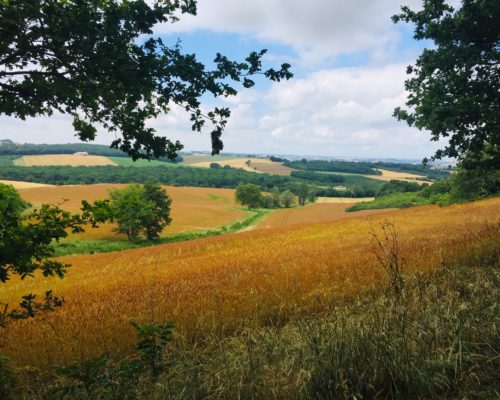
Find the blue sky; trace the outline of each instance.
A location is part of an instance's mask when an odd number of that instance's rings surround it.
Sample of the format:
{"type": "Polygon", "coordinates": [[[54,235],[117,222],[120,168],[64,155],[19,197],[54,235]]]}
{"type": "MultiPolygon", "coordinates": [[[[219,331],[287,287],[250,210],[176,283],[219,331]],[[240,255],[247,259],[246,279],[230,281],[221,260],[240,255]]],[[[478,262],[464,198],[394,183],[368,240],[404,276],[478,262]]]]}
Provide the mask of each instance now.
{"type": "MultiPolygon", "coordinates": [[[[240,91],[239,96],[222,100],[204,99],[207,109],[216,105],[228,106],[234,111],[224,135],[225,151],[232,152],[317,155],[343,157],[366,157],[418,159],[431,155],[438,145],[429,141],[429,134],[408,127],[391,117],[394,107],[403,104],[405,99],[404,83],[406,66],[414,61],[426,44],[413,41],[411,26],[394,25],[390,19],[403,3],[419,9],[420,0],[343,0],[198,0],[198,16],[182,16],[178,23],[157,26],[154,33],[172,45],[180,38],[185,52],[196,53],[200,61],[210,64],[218,51],[236,60],[242,60],[251,51],[265,48],[269,51],[264,60],[266,66],[276,66],[283,62],[291,62],[294,79],[277,84],[258,78],[256,88],[240,91]]],[[[31,119],[25,122],[5,117],[0,118],[0,138],[9,137],[19,142],[58,143],[75,142],[70,119],[61,114],[48,118],[31,119]]],[[[160,135],[181,140],[187,150],[210,150],[209,131],[200,134],[191,132],[188,115],[173,106],[170,113],[150,122],[160,135]]],[[[114,137],[101,131],[97,143],[110,143],[114,137]]]]}

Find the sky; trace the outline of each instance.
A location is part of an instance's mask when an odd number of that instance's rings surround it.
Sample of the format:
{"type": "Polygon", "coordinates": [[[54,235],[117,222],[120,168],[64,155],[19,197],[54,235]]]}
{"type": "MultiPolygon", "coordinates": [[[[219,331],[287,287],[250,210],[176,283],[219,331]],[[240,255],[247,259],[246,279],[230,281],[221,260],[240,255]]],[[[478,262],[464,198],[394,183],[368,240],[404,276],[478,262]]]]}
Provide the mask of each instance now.
{"type": "MultiPolygon", "coordinates": [[[[277,67],[283,62],[292,63],[293,80],[274,83],[259,78],[254,88],[241,90],[237,96],[220,100],[204,99],[204,107],[227,106],[232,109],[232,116],[223,135],[224,151],[258,154],[291,154],[345,158],[382,158],[419,159],[432,154],[441,144],[431,141],[428,133],[408,126],[392,117],[394,107],[403,106],[407,95],[404,88],[406,66],[414,62],[424,47],[433,44],[413,41],[411,26],[393,24],[390,17],[404,4],[416,9],[422,7],[419,0],[198,0],[198,16],[183,16],[176,24],[163,24],[155,27],[155,35],[161,36],[166,43],[175,44],[179,39],[185,52],[195,53],[202,62],[210,64],[218,51],[235,60],[242,60],[253,50],[269,49],[264,61],[264,67],[277,67]]],[[[10,117],[0,116],[0,138],[10,138],[17,142],[44,143],[64,143],[77,142],[68,116],[58,114],[51,117],[39,117],[23,121],[10,117]]],[[[191,132],[188,114],[173,106],[170,112],[149,122],[161,136],[180,140],[188,151],[210,151],[209,128],[201,133],[191,132]]],[[[96,143],[109,144],[115,136],[100,130],[96,143]]]]}

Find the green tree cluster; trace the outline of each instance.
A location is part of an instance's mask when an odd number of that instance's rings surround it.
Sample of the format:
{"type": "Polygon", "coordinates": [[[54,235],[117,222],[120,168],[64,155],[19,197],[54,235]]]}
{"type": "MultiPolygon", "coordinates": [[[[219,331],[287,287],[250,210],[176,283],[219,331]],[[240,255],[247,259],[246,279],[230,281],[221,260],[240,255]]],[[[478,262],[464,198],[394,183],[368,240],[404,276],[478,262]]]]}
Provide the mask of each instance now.
{"type": "MultiPolygon", "coordinates": [[[[63,277],[69,265],[51,258],[54,253],[54,244],[67,237],[69,232],[77,233],[83,231],[83,225],[90,223],[96,227],[96,222],[90,206],[84,207],[82,214],[72,214],[63,210],[59,206],[42,205],[40,209],[30,210],[30,204],[21,199],[17,191],[10,185],[0,184],[0,282],[5,283],[14,275],[18,275],[22,279],[34,276],[35,272],[40,271],[43,276],[54,276],[63,277]]],[[[34,317],[38,311],[47,311],[62,305],[62,300],[54,296],[49,290],[41,302],[37,301],[35,294],[28,294],[23,297],[18,309],[13,309],[7,304],[0,303],[0,328],[6,325],[9,320],[34,317]]]]}
{"type": "Polygon", "coordinates": [[[455,9],[443,0],[426,0],[419,12],[404,6],[400,14],[393,16],[393,21],[414,24],[414,39],[432,41],[434,45],[424,49],[414,64],[407,68],[408,79],[404,82],[408,95],[405,108],[399,107],[395,109],[394,116],[412,126],[429,131],[434,142],[445,138],[445,146],[437,151],[431,159],[450,157],[458,159],[460,167],[464,170],[463,183],[470,178],[473,182],[470,188],[484,195],[500,192],[500,179],[497,172],[500,166],[500,23],[500,2],[493,0],[462,0],[461,5],[455,9]]]}
{"type": "Polygon", "coordinates": [[[142,233],[149,240],[153,240],[158,239],[164,227],[171,222],[170,214],[171,200],[164,189],[160,186],[152,183],[147,183],[142,186],[137,184],[133,184],[121,189],[115,189],[110,191],[109,202],[105,204],[109,213],[108,218],[117,223],[116,232],[127,235],[128,239],[132,241],[136,241],[142,233]]]}

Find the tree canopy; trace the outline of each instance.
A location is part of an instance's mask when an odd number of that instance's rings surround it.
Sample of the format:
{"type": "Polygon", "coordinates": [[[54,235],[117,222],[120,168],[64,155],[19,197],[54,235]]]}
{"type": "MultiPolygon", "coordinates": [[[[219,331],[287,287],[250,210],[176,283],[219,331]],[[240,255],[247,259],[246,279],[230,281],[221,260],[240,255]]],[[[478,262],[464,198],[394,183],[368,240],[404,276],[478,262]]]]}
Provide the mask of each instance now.
{"type": "Polygon", "coordinates": [[[432,140],[437,141],[443,138],[449,139],[448,144],[434,154],[433,159],[448,157],[458,158],[464,168],[469,169],[478,167],[496,169],[500,164],[500,2],[496,0],[462,0],[461,7],[455,9],[442,0],[425,0],[421,11],[414,11],[407,7],[402,7],[402,12],[392,18],[396,23],[401,21],[414,24],[414,39],[419,40],[431,40],[435,45],[424,50],[414,64],[406,68],[409,77],[404,84],[409,94],[406,103],[406,108],[396,108],[394,116],[412,126],[430,131],[432,140]]]}
{"type": "Polygon", "coordinates": [[[147,126],[147,121],[169,111],[169,107],[180,107],[190,113],[193,130],[200,131],[207,120],[212,124],[211,137],[213,155],[219,153],[223,147],[221,135],[230,115],[230,109],[217,107],[206,113],[202,112],[200,98],[207,93],[220,98],[238,94],[233,83],[239,83],[245,88],[251,88],[255,83],[252,76],[263,75],[274,82],[291,78],[290,65],[285,63],[278,69],[264,69],[261,62],[266,50],[251,53],[243,62],[235,62],[219,53],[214,58],[214,70],[209,70],[192,54],[184,54],[179,42],[169,46],[160,38],[152,35],[155,24],[175,22],[182,13],[196,14],[196,0],[151,1],[93,0],[86,1],[68,0],[1,0],[0,5],[0,114],[22,118],[49,115],[56,111],[73,116],[73,127],[81,141],[95,140],[98,125],[118,136],[111,144],[134,158],[175,158],[183,144],[160,135],[152,128],[147,126]]]}
{"type": "Polygon", "coordinates": [[[235,194],[235,198],[237,202],[243,205],[248,206],[248,208],[257,208],[261,205],[262,197],[259,186],[255,184],[247,183],[249,184],[239,184],[236,188],[235,194]]]}
{"type": "Polygon", "coordinates": [[[141,232],[149,240],[153,240],[158,238],[163,228],[171,222],[170,213],[171,200],[164,190],[159,185],[151,183],[147,183],[143,186],[133,184],[121,189],[117,189],[110,191],[110,197],[109,208],[107,203],[101,203],[101,209],[109,209],[109,218],[117,223],[116,231],[127,235],[128,239],[132,241],[137,240],[141,232]]]}
{"type": "MultiPolygon", "coordinates": [[[[68,236],[68,231],[75,233],[83,231],[83,224],[90,223],[96,226],[91,207],[88,202],[81,215],[72,214],[59,208],[58,206],[42,205],[40,209],[29,211],[30,204],[22,200],[13,186],[0,184],[0,282],[5,283],[14,275],[18,275],[22,279],[33,275],[38,270],[45,276],[54,276],[63,277],[66,269],[69,265],[51,258],[54,253],[54,243],[68,236]]],[[[43,302],[35,301],[35,295],[31,294],[24,295],[19,309],[10,309],[7,304],[0,304],[0,328],[6,325],[9,319],[20,319],[32,317],[40,310],[49,310],[62,304],[61,300],[53,296],[51,291],[47,291],[43,302]]]]}

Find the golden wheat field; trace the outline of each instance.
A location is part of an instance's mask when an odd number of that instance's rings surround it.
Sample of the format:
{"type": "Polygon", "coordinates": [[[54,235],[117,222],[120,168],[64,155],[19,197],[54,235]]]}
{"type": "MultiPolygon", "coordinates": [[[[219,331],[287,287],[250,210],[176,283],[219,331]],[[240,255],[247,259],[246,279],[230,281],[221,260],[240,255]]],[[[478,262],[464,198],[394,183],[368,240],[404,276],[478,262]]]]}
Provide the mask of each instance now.
{"type": "Polygon", "coordinates": [[[97,355],[105,351],[115,355],[128,353],[136,340],[130,322],[175,320],[176,326],[175,335],[194,344],[210,334],[223,337],[249,327],[282,325],[295,316],[324,312],[355,293],[373,290],[384,282],[385,276],[373,253],[369,230],[388,219],[396,225],[399,237],[400,253],[406,260],[405,270],[428,270],[441,264],[449,254],[465,254],[468,243],[499,232],[500,202],[499,198],[473,203],[446,207],[428,206],[337,221],[228,235],[113,253],[66,257],[60,260],[73,264],[65,279],[43,278],[10,281],[0,287],[1,301],[14,302],[24,293],[40,293],[50,288],[67,300],[62,309],[33,320],[17,321],[2,332],[3,352],[13,357],[19,365],[29,365],[41,367],[97,355]]]}
{"type": "Polygon", "coordinates": [[[18,181],[0,180],[0,184],[10,185],[19,190],[20,189],[36,188],[45,187],[49,187],[53,185],[30,182],[18,181]]]}
{"type": "MultiPolygon", "coordinates": [[[[172,200],[172,206],[171,213],[172,223],[164,229],[162,234],[166,235],[183,232],[198,232],[228,224],[245,217],[246,212],[235,208],[234,189],[199,188],[189,187],[177,187],[163,186],[172,200]]],[[[74,212],[78,212],[81,206],[81,201],[86,200],[90,202],[107,197],[110,189],[121,188],[126,185],[112,184],[96,184],[94,185],[75,185],[40,187],[20,190],[19,192],[22,198],[28,201],[35,207],[43,203],[54,204],[60,204],[63,209],[74,212]]],[[[87,228],[86,232],[76,235],[72,235],[72,239],[103,239],[120,236],[112,232],[114,224],[103,224],[98,229],[87,228]]]]}
{"type": "Polygon", "coordinates": [[[274,162],[268,159],[260,158],[237,158],[233,159],[226,159],[210,161],[192,162],[189,166],[209,168],[211,163],[215,162],[220,164],[222,166],[228,165],[234,168],[240,168],[246,171],[258,173],[265,173],[277,175],[290,175],[293,169],[285,166],[280,162],[274,162]]]}
{"type": "Polygon", "coordinates": [[[303,207],[289,208],[284,208],[276,210],[255,226],[255,229],[267,229],[279,227],[283,227],[301,224],[334,221],[342,219],[357,218],[364,216],[389,212],[394,211],[389,209],[381,210],[371,210],[361,211],[353,213],[349,213],[344,210],[356,202],[347,203],[333,202],[332,203],[324,202],[307,205],[303,207]]]}
{"type": "Polygon", "coordinates": [[[17,165],[30,166],[117,166],[114,162],[108,158],[103,156],[85,155],[53,154],[55,155],[34,155],[24,156],[19,159],[15,160],[17,165]]]}
{"type": "Polygon", "coordinates": [[[376,169],[382,173],[382,175],[365,175],[366,177],[385,181],[396,180],[415,182],[421,184],[426,183],[430,183],[423,180],[426,177],[421,175],[393,171],[382,169],[376,169]]]}

